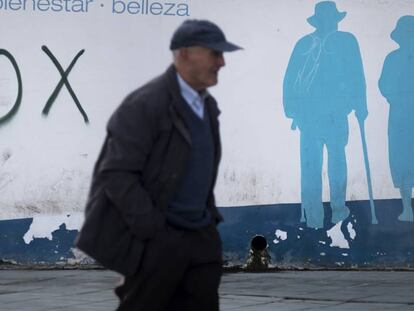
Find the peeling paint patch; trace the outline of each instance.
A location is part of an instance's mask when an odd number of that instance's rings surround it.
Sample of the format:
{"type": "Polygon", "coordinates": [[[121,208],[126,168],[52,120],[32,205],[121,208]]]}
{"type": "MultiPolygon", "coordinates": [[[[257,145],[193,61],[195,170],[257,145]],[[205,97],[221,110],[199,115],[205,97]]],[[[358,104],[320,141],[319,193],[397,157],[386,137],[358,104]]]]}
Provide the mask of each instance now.
{"type": "Polygon", "coordinates": [[[69,215],[61,215],[39,216],[33,217],[33,220],[28,231],[26,233],[23,238],[26,244],[28,244],[36,238],[46,238],[52,241],[52,232],[59,229],[62,224],[65,224],[67,230],[79,230],[84,218],[84,213],[73,213],[69,215]]]}
{"type": "Polygon", "coordinates": [[[275,232],[276,239],[273,240],[274,245],[275,244],[277,244],[281,241],[283,241],[287,239],[287,233],[288,232],[284,231],[277,229],[275,232]]]}
{"type": "Polygon", "coordinates": [[[327,231],[328,238],[329,236],[333,242],[329,245],[332,247],[338,247],[344,249],[350,249],[349,244],[347,240],[345,238],[341,230],[342,221],[333,226],[330,230],[327,231]]]}
{"type": "Polygon", "coordinates": [[[356,232],[353,227],[353,225],[350,221],[350,223],[348,223],[347,228],[351,239],[354,240],[356,236],[356,232]]]}

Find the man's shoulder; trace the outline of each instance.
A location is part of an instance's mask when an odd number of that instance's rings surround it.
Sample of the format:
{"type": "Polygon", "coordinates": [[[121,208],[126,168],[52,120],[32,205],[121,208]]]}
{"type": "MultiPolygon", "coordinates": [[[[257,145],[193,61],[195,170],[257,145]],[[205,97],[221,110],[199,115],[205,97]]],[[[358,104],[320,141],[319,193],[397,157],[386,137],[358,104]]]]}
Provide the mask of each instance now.
{"type": "Polygon", "coordinates": [[[123,101],[119,107],[119,109],[125,109],[135,111],[149,110],[154,112],[160,109],[165,109],[169,104],[171,100],[171,91],[169,86],[167,72],[156,77],[140,87],[131,92],[123,101]]]}
{"type": "Polygon", "coordinates": [[[304,52],[306,51],[313,45],[314,41],[314,35],[312,34],[307,34],[299,39],[296,44],[295,47],[295,49],[299,52],[304,52]]]}
{"type": "MultiPolygon", "coordinates": [[[[350,42],[357,42],[356,38],[353,34],[349,32],[339,31],[335,31],[326,37],[328,41],[335,40],[340,40],[350,42]]],[[[306,35],[299,39],[296,45],[297,47],[302,48],[309,48],[309,46],[313,45],[315,40],[319,39],[320,40],[321,40],[316,33],[312,33],[306,35]]]]}
{"type": "Polygon", "coordinates": [[[161,101],[164,97],[168,97],[169,91],[168,82],[168,78],[165,72],[164,74],[158,76],[133,91],[125,98],[124,102],[139,104],[157,103],[161,101]]]}
{"type": "Polygon", "coordinates": [[[139,120],[155,121],[163,115],[168,114],[168,108],[171,101],[171,92],[169,86],[168,77],[166,73],[165,73],[148,82],[130,93],[116,109],[110,118],[108,124],[113,126],[123,124],[135,123],[139,120]]]}
{"type": "Polygon", "coordinates": [[[335,31],[330,37],[330,39],[337,41],[340,41],[344,43],[354,44],[358,44],[357,41],[356,37],[351,33],[349,32],[339,31],[335,31]]]}

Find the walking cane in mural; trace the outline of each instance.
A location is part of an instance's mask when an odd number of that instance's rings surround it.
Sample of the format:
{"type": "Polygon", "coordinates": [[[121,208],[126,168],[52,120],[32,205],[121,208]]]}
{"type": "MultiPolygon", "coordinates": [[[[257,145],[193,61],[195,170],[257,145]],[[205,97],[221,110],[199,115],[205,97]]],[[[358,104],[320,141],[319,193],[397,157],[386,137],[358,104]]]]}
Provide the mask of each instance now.
{"type": "Polygon", "coordinates": [[[402,200],[403,210],[398,219],[401,221],[408,221],[413,222],[412,197],[412,189],[414,185],[414,167],[413,163],[414,155],[414,91],[413,87],[414,83],[414,16],[403,16],[398,20],[396,28],[391,34],[391,39],[398,43],[400,47],[392,52],[386,57],[379,82],[379,87],[382,94],[386,99],[389,104],[388,136],[389,140],[389,161],[393,183],[396,188],[399,188],[402,200]]]}
{"type": "Polygon", "coordinates": [[[363,151],[364,161],[366,172],[368,188],[369,197],[371,214],[371,220],[372,224],[378,224],[378,221],[376,216],[375,207],[373,196],[372,184],[371,177],[370,168],[369,164],[367,146],[366,142],[365,127],[364,122],[360,120],[358,120],[363,151]]]}
{"type": "Polygon", "coordinates": [[[347,166],[345,152],[345,147],[348,142],[348,115],[353,109],[360,124],[363,124],[368,114],[366,103],[366,88],[363,67],[357,40],[351,33],[338,31],[338,24],[345,16],[347,12],[339,12],[334,1],[324,1],[316,4],[314,15],[306,20],[315,28],[314,32],[303,37],[298,41],[292,53],[284,79],[283,94],[284,111],[287,117],[292,119],[292,129],[300,128],[301,190],[301,203],[308,228],[322,228],[324,224],[324,211],[322,201],[322,179],[323,147],[327,149],[328,163],[328,171],[330,194],[330,203],[332,211],[332,222],[337,223],[349,217],[349,208],[345,205],[347,177],[347,166]]]}

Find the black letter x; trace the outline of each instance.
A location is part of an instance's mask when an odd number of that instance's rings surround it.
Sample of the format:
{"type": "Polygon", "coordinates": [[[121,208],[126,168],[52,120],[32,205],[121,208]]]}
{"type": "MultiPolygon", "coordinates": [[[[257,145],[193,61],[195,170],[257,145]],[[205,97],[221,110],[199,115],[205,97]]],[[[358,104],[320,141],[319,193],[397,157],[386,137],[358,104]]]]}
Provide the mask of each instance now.
{"type": "Polygon", "coordinates": [[[72,61],[66,71],[64,71],[60,64],[51,52],[46,46],[42,46],[42,50],[49,56],[51,60],[54,64],[62,77],[55,89],[49,98],[43,110],[42,109],[42,114],[47,116],[52,105],[59,93],[64,84],[65,84],[77,107],[82,115],[86,124],[90,122],[86,113],[83,109],[70,84],[67,78],[70,72],[74,66],[78,59],[85,51],[84,49],[78,52],[78,53],[72,61]]]}

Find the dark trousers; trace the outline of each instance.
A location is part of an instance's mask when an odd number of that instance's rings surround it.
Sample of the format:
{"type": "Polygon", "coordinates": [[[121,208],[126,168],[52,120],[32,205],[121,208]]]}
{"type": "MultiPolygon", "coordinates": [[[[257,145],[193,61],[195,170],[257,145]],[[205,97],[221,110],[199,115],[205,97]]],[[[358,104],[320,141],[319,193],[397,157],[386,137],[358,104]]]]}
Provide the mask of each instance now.
{"type": "Polygon", "coordinates": [[[194,231],[184,231],[167,226],[152,239],[148,241],[139,270],[135,276],[125,278],[124,283],[115,290],[120,300],[120,305],[116,311],[219,311],[218,289],[222,272],[221,242],[219,234],[214,225],[194,231]]]}

